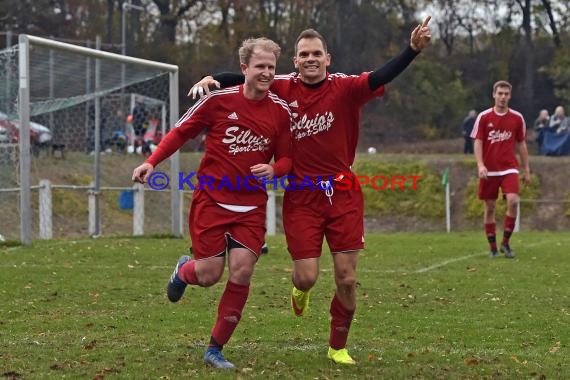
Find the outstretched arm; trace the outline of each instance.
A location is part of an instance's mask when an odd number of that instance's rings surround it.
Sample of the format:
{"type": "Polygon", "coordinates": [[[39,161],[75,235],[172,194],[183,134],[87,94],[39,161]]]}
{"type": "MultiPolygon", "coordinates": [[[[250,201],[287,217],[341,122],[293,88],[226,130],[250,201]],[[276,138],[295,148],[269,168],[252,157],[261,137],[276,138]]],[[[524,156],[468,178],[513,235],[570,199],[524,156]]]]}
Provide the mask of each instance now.
{"type": "Polygon", "coordinates": [[[390,82],[407,68],[407,67],[413,60],[429,43],[431,39],[431,32],[428,25],[431,19],[431,16],[427,16],[423,23],[415,27],[411,34],[410,43],[401,53],[387,62],[381,67],[370,74],[368,78],[369,86],[372,91],[376,90],[381,86],[390,82]]]}
{"type": "Polygon", "coordinates": [[[187,95],[192,97],[192,99],[196,99],[197,97],[210,96],[210,89],[218,88],[224,88],[241,84],[243,84],[245,80],[244,74],[230,73],[219,73],[212,76],[209,75],[204,77],[198,82],[192,86],[187,95]]]}

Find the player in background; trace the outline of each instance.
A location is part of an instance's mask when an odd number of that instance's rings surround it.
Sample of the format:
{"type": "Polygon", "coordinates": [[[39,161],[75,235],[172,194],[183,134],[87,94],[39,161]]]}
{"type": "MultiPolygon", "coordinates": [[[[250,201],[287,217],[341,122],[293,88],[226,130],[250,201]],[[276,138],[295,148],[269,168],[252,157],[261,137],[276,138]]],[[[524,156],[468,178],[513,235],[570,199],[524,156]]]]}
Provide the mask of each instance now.
{"type": "Polygon", "coordinates": [[[224,273],[227,252],[229,277],[218,305],[217,319],[211,332],[210,342],[204,356],[204,361],[216,368],[236,368],[222,354],[222,348],[229,340],[240,320],[249,292],[251,278],[264,241],[267,195],[258,177],[269,179],[287,174],[291,168],[290,149],[290,110],[285,102],[269,91],[274,78],[276,64],[281,48],[274,42],[265,38],[245,40],[239,50],[240,66],[245,78],[245,84],[214,92],[210,97],[202,99],[190,108],[161,142],[154,153],[141,165],[134,170],[133,180],[142,183],[146,182],[157,165],[179,149],[187,141],[206,131],[206,149],[197,173],[200,183],[196,184],[189,215],[189,225],[193,257],[181,256],[167,285],[167,296],[171,302],[177,302],[183,295],[187,285],[211,286],[218,282],[224,273]],[[268,164],[274,156],[275,164],[268,164]]]}
{"type": "Polygon", "coordinates": [[[514,229],[519,201],[519,164],[516,158],[516,146],[518,142],[521,165],[523,170],[523,178],[526,183],[530,180],[530,172],[527,147],[525,139],[526,135],[526,126],[523,116],[518,112],[508,107],[512,92],[512,85],[505,81],[499,81],[494,84],[493,89],[494,106],[480,113],[475,122],[471,136],[474,140],[474,154],[477,162],[479,181],[478,197],[484,202],[484,228],[490,248],[490,257],[496,257],[498,253],[496,238],[496,219],[495,212],[499,189],[500,188],[507,202],[507,209],[503,224],[503,238],[501,243],[500,250],[507,258],[514,258],[516,254],[510,249],[509,241],[514,229]]]}
{"type": "MultiPolygon", "coordinates": [[[[285,191],[283,210],[283,222],[289,251],[293,261],[291,306],[296,316],[305,316],[308,310],[310,293],[318,278],[323,239],[326,238],[332,255],[336,288],[330,304],[330,328],[328,358],[339,364],[355,364],[346,347],[350,327],[356,308],[356,291],[358,252],[364,248],[364,212],[362,189],[339,190],[335,188],[334,180],[340,172],[350,177],[359,135],[359,120],[363,105],[372,99],[383,95],[385,85],[398,76],[429,43],[431,35],[428,25],[431,17],[427,17],[422,24],[416,26],[412,31],[409,45],[398,55],[373,72],[366,72],[359,75],[332,74],[326,71],[331,61],[326,42],[322,35],[312,29],[304,30],[296,40],[295,47],[294,65],[298,72],[277,76],[270,89],[288,102],[293,115],[292,134],[292,152],[293,166],[289,181],[292,186],[285,191]],[[316,189],[299,189],[306,178],[311,178],[316,189]]],[[[209,94],[209,86],[225,87],[243,81],[243,77],[228,72],[204,78],[189,90],[194,97],[209,94]]]]}

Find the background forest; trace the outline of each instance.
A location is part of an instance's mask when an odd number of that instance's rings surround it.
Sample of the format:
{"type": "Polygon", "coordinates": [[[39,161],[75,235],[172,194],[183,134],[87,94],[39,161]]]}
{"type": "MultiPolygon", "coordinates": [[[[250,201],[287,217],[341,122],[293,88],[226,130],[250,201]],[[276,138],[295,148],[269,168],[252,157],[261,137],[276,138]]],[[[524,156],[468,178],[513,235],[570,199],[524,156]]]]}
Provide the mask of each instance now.
{"type": "Polygon", "coordinates": [[[508,79],[514,86],[511,106],[523,113],[530,126],[541,108],[547,108],[551,113],[556,105],[570,106],[570,2],[563,0],[368,0],[204,0],[133,0],[125,6],[126,0],[0,0],[0,28],[5,38],[0,39],[0,48],[16,43],[18,33],[25,33],[93,47],[96,36],[101,36],[104,50],[121,53],[123,19],[126,27],[125,49],[128,55],[179,65],[181,111],[192,103],[185,95],[191,85],[207,73],[238,70],[237,49],[243,39],[252,36],[266,36],[278,42],[284,49],[277,72],[292,72],[293,45],[299,31],[313,26],[327,38],[332,59],[331,72],[358,73],[377,68],[405,47],[413,27],[427,15],[432,15],[433,44],[400,76],[388,85],[385,98],[367,105],[362,121],[362,145],[459,137],[461,122],[470,108],[480,111],[492,105],[491,88],[495,80],[508,79]]]}

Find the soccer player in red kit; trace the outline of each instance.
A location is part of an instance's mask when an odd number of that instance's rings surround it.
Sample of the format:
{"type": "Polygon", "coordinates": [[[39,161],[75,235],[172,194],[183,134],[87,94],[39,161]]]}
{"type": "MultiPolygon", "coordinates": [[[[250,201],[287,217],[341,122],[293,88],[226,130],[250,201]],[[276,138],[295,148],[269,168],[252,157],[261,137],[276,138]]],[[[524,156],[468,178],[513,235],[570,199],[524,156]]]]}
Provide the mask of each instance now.
{"type": "Polygon", "coordinates": [[[247,39],[239,50],[240,64],[246,84],[211,93],[210,97],[199,100],[178,122],[176,127],[169,132],[146,162],[134,170],[133,180],[143,183],[147,181],[156,165],[178,150],[187,140],[197,137],[202,131],[206,130],[206,149],[197,173],[198,180],[190,208],[189,221],[193,258],[181,256],[167,285],[167,294],[170,301],[177,302],[182,296],[187,285],[210,286],[218,282],[224,271],[227,250],[229,274],[227,284],[218,306],[218,316],[211,333],[210,343],[204,357],[205,362],[217,368],[235,368],[222,354],[223,345],[228,342],[239,321],[248,297],[251,278],[264,241],[267,194],[258,177],[271,179],[288,173],[291,167],[290,150],[290,110],[285,102],[268,90],[274,79],[276,63],[281,50],[277,44],[265,38],[247,39]],[[273,156],[275,161],[274,165],[268,164],[273,156]]]}
{"type": "MultiPolygon", "coordinates": [[[[430,41],[429,17],[412,31],[409,45],[398,55],[377,70],[356,75],[334,74],[326,72],[331,60],[325,40],[317,31],[310,29],[301,32],[295,44],[294,64],[299,73],[277,76],[271,89],[289,104],[293,116],[292,133],[292,151],[293,167],[289,179],[290,185],[285,192],[283,208],[283,222],[289,251],[294,263],[291,305],[296,316],[304,316],[308,309],[310,292],[318,277],[323,238],[327,240],[333,259],[336,290],[330,305],[330,328],[328,358],[339,364],[355,364],[346,347],[350,327],[356,307],[356,270],[359,251],[364,248],[363,197],[360,189],[338,190],[334,185],[339,173],[350,176],[359,135],[360,112],[366,102],[384,93],[384,86],[401,73],[430,41]]],[[[205,77],[190,89],[193,96],[209,94],[208,87],[212,85],[220,87],[238,83],[244,79],[234,74],[223,73],[217,75],[205,77]]]]}
{"type": "Polygon", "coordinates": [[[509,103],[512,91],[511,83],[504,81],[497,81],[493,87],[494,106],[480,113],[475,122],[471,136],[474,140],[474,152],[477,163],[479,180],[478,196],[484,203],[484,219],[485,231],[490,247],[490,257],[496,257],[498,253],[496,239],[496,225],[495,210],[499,187],[507,202],[507,209],[503,226],[503,238],[501,243],[500,250],[507,258],[514,258],[516,254],[510,249],[509,241],[514,229],[519,201],[519,164],[515,155],[517,142],[519,146],[519,151],[525,182],[530,181],[530,174],[527,145],[525,140],[526,132],[526,125],[523,117],[520,113],[509,108],[509,103]]]}

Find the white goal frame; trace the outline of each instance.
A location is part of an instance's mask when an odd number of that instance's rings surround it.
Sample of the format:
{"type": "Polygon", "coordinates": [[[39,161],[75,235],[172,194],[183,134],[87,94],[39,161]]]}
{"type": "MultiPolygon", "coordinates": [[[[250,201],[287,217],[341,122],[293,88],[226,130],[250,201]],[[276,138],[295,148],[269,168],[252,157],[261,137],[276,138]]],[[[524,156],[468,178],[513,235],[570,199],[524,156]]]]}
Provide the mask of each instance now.
{"type": "MultiPolygon", "coordinates": [[[[106,52],[29,35],[21,34],[19,38],[19,47],[18,51],[19,57],[19,79],[18,108],[20,127],[19,149],[20,153],[19,167],[20,181],[20,239],[22,244],[28,245],[32,243],[31,175],[30,120],[30,47],[35,45],[51,49],[74,53],[78,53],[95,59],[95,92],[99,91],[100,66],[99,59],[104,59],[126,64],[133,64],[162,70],[169,73],[169,125],[174,127],[179,117],[179,86],[178,82],[179,72],[178,66],[106,52]]],[[[171,231],[174,236],[182,236],[183,230],[181,204],[181,193],[178,182],[179,162],[179,153],[177,152],[170,157],[171,183],[171,231]]],[[[95,137],[95,145],[100,144],[97,128],[100,128],[100,121],[96,115],[95,126],[96,130],[95,137]]],[[[100,106],[100,97],[95,97],[95,108],[100,106]]],[[[98,191],[96,183],[94,191],[98,191]]]]}

